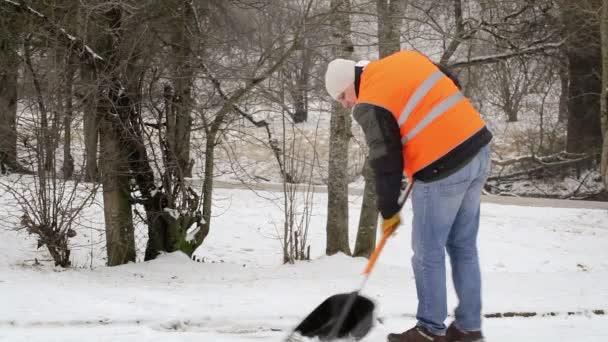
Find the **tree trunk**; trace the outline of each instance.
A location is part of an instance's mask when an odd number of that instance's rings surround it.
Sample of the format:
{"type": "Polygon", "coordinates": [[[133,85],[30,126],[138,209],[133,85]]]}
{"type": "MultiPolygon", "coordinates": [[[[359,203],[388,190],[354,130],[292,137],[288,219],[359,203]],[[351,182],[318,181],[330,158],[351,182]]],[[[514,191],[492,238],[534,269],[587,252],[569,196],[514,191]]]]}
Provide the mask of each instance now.
{"type": "MultiPolygon", "coordinates": [[[[95,66],[87,63],[80,63],[79,68],[79,82],[76,88],[75,95],[81,100],[83,117],[84,156],[84,168],[82,171],[84,175],[84,180],[88,182],[96,182],[100,180],[98,165],[99,133],[99,117],[97,114],[97,106],[100,83],[100,80],[96,78],[95,66]]],[[[89,17],[90,13],[82,6],[76,3],[77,9],[78,31],[80,36],[84,37],[95,51],[104,51],[107,47],[100,48],[107,37],[103,37],[99,31],[85,29],[88,28],[93,19],[89,17]]]]}
{"type": "Polygon", "coordinates": [[[124,32],[122,28],[122,11],[117,7],[113,7],[105,13],[104,24],[108,29],[102,38],[105,64],[101,70],[108,73],[101,75],[92,75],[100,80],[97,107],[100,143],[101,171],[104,200],[104,213],[106,228],[106,239],[108,262],[109,266],[118,265],[136,260],[136,255],[132,214],[131,180],[134,176],[143,197],[149,196],[150,189],[145,185],[148,176],[137,167],[147,162],[134,142],[139,137],[134,134],[138,126],[133,124],[132,111],[133,74],[128,66],[126,71],[120,69],[123,62],[130,67],[129,60],[122,60],[119,48],[124,32]]]}
{"type": "MultiPolygon", "coordinates": [[[[328,174],[328,203],[326,233],[326,255],[332,255],[339,252],[350,255],[348,227],[348,147],[351,134],[351,122],[350,111],[342,108],[335,100],[332,104],[332,115],[330,121],[330,140],[328,174]]],[[[336,9],[332,19],[334,30],[333,37],[335,37],[334,56],[349,59],[354,49],[350,35],[350,0],[331,0],[331,7],[336,9]]]]}
{"type": "Polygon", "coordinates": [[[176,142],[175,146],[180,182],[183,183],[184,177],[191,177],[192,175],[193,161],[190,160],[190,141],[192,121],[191,113],[192,103],[192,99],[190,95],[190,85],[185,86],[182,84],[177,84],[176,93],[179,94],[179,101],[176,107],[177,111],[176,115],[175,132],[175,136],[176,142]]]}
{"type": "Polygon", "coordinates": [[[298,51],[298,58],[300,62],[300,67],[297,71],[296,80],[296,85],[294,91],[295,112],[293,117],[294,123],[299,123],[307,121],[308,117],[308,86],[311,68],[311,54],[304,39],[304,47],[298,51]]]}
{"type": "Polygon", "coordinates": [[[403,13],[404,9],[404,1],[376,0],[376,5],[378,16],[377,24],[378,28],[378,45],[380,59],[400,50],[400,32],[403,13]]]}
{"type": "Polygon", "coordinates": [[[17,89],[19,58],[16,52],[17,47],[15,41],[9,36],[4,35],[5,32],[0,31],[0,133],[0,169],[0,173],[4,173],[10,169],[14,171],[19,168],[17,161],[17,129],[16,125],[17,103],[17,89]]]}
{"type": "Polygon", "coordinates": [[[112,121],[111,105],[104,100],[105,105],[100,104],[98,112],[100,116],[99,124],[101,152],[101,159],[105,162],[101,163],[101,174],[103,188],[104,210],[106,233],[107,261],[108,266],[120,265],[137,259],[134,240],[134,229],[132,217],[129,168],[126,153],[121,143],[121,137],[116,133],[120,131],[116,126],[121,124],[112,121]]]}
{"type": "Polygon", "coordinates": [[[70,179],[73,177],[74,165],[74,159],[71,153],[71,128],[73,113],[73,82],[76,69],[75,60],[72,53],[68,51],[67,65],[65,66],[64,93],[63,97],[65,102],[63,106],[64,110],[64,120],[63,125],[64,125],[63,166],[63,175],[65,179],[70,179]]]}
{"type": "Polygon", "coordinates": [[[601,171],[602,178],[605,190],[608,190],[608,130],[607,128],[604,138],[602,150],[601,171]]]}
{"type": "Polygon", "coordinates": [[[177,28],[175,36],[173,41],[177,43],[174,45],[173,52],[175,57],[174,78],[173,85],[175,92],[173,99],[172,107],[175,115],[175,128],[174,135],[175,141],[174,145],[179,177],[182,183],[184,177],[191,177],[192,171],[192,164],[190,160],[190,139],[192,120],[191,114],[193,103],[191,92],[194,79],[191,32],[190,26],[195,24],[194,14],[191,6],[186,4],[190,1],[185,1],[183,8],[183,22],[177,28]]]}
{"type": "MultiPolygon", "coordinates": [[[[564,21],[567,34],[566,51],[568,59],[568,67],[570,80],[569,85],[567,139],[567,151],[574,153],[586,153],[598,151],[602,143],[600,105],[601,82],[602,68],[601,63],[600,32],[597,18],[589,18],[590,9],[585,7],[584,2],[576,2],[564,8],[564,21]]],[[[596,13],[601,4],[598,0],[593,0],[590,6],[596,13]]]]}
{"type": "Polygon", "coordinates": [[[83,63],[80,69],[80,76],[82,84],[83,108],[83,129],[85,149],[85,167],[84,172],[85,180],[89,182],[95,182],[99,180],[97,157],[98,157],[99,129],[99,118],[96,112],[97,102],[97,89],[99,85],[95,82],[94,71],[92,67],[83,63]]]}
{"type": "MultiPolygon", "coordinates": [[[[36,152],[37,172],[40,182],[44,182],[47,176],[55,171],[54,152],[52,147],[54,143],[51,139],[51,130],[49,129],[48,114],[48,108],[42,93],[42,83],[34,67],[31,54],[29,39],[24,42],[24,56],[25,63],[32,78],[32,81],[36,95],[39,124],[35,131],[36,135],[36,152]]],[[[43,185],[41,189],[45,188],[43,185]]]]}
{"type": "Polygon", "coordinates": [[[202,228],[195,236],[196,240],[202,243],[208,234],[210,230],[212,202],[213,182],[214,156],[215,146],[217,134],[217,130],[213,127],[207,133],[205,151],[204,179],[203,182],[203,208],[202,217],[203,219],[202,228]]]}
{"type": "Polygon", "coordinates": [[[365,180],[365,184],[361,210],[360,214],[358,231],[356,239],[355,249],[353,255],[357,257],[369,257],[376,244],[376,229],[378,222],[378,214],[379,212],[376,203],[377,198],[374,175],[373,171],[369,165],[368,160],[366,160],[363,170],[363,175],[365,180]]]}
{"type": "Polygon", "coordinates": [[[440,65],[446,65],[451,57],[453,56],[457,49],[465,38],[465,22],[463,18],[463,8],[462,0],[452,0],[454,18],[455,22],[455,29],[451,40],[444,52],[440,60],[440,65]]]}
{"type": "Polygon", "coordinates": [[[328,179],[328,198],[327,235],[326,254],[331,255],[340,252],[350,255],[350,250],[348,233],[348,146],[351,133],[351,119],[349,110],[341,108],[339,103],[335,102],[332,106],[332,110],[333,114],[330,121],[331,122],[328,179]]]}
{"type": "Polygon", "coordinates": [[[602,130],[604,137],[602,149],[601,168],[601,173],[605,189],[608,189],[608,108],[608,0],[603,0],[601,19],[601,36],[602,58],[602,85],[601,106],[602,130]]]}
{"type": "Polygon", "coordinates": [[[564,54],[560,53],[558,57],[560,85],[561,89],[560,91],[558,121],[561,123],[566,123],[568,119],[569,85],[569,80],[568,59],[564,54]]]}

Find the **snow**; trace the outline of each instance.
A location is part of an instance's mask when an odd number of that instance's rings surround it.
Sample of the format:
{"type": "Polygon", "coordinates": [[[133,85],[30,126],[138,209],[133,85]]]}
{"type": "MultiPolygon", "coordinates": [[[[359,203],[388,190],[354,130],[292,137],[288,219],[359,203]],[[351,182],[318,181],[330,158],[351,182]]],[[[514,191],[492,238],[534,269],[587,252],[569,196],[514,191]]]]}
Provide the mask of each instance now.
{"type": "MultiPolygon", "coordinates": [[[[104,268],[105,244],[100,189],[93,205],[86,207],[75,223],[78,234],[72,241],[72,269],[66,270],[52,267],[44,250],[37,250],[34,236],[4,228],[16,228],[21,215],[9,206],[10,196],[0,191],[0,341],[210,341],[225,342],[261,340],[278,341],[328,295],[352,290],[358,284],[366,259],[341,256],[324,257],[327,196],[321,192],[315,194],[309,236],[313,261],[282,266],[280,235],[283,220],[279,193],[260,190],[217,189],[215,193],[211,233],[195,258],[204,262],[195,262],[178,253],[161,255],[156,261],[104,268]]],[[[608,309],[608,212],[604,210],[528,207],[483,203],[479,243],[484,283],[484,313],[535,312],[538,316],[530,318],[488,318],[484,320],[484,330],[490,341],[608,341],[608,317],[593,312],[608,309]]],[[[363,293],[376,301],[379,321],[365,341],[384,341],[386,333],[408,329],[415,321],[416,295],[410,261],[410,237],[411,207],[409,203],[403,211],[404,225],[387,246],[363,293]]],[[[246,133],[233,136],[227,131],[222,147],[217,150],[217,180],[228,181],[265,178],[277,183],[281,179],[270,149],[261,145],[267,141],[266,131],[246,123],[235,128],[246,133]]],[[[311,102],[308,122],[298,125],[295,133],[287,132],[288,142],[295,141],[297,156],[309,164],[317,163],[312,182],[322,185],[326,177],[330,112],[328,102],[311,102]],[[318,140],[312,139],[318,125],[318,140]]],[[[517,123],[505,123],[503,112],[483,101],[486,107],[482,111],[495,134],[494,145],[505,159],[527,153],[513,143],[520,135],[538,127],[538,109],[531,105],[524,108],[517,123]]],[[[433,27],[416,22],[414,27],[403,26],[404,47],[422,50],[435,59],[443,53],[441,46],[423,37],[435,34],[433,27]]],[[[353,28],[366,34],[355,36],[358,59],[376,59],[378,52],[367,36],[373,36],[375,27],[360,19],[354,21],[353,28]]],[[[580,186],[579,180],[565,179],[553,189],[544,184],[516,184],[512,192],[531,191],[569,194],[580,186]]],[[[353,123],[354,138],[349,151],[353,180],[360,173],[365,146],[359,126],[353,123]]],[[[266,119],[275,138],[281,138],[280,109],[246,108],[259,120],[266,119]]],[[[350,243],[353,248],[361,195],[350,195],[350,243]]],[[[72,147],[77,166],[81,165],[84,147],[81,130],[75,128],[72,147]]],[[[558,98],[549,97],[545,129],[553,130],[558,98]]],[[[145,228],[138,222],[136,234],[139,261],[145,247],[145,228]]],[[[202,155],[204,138],[193,132],[193,151],[202,155]]],[[[200,183],[202,158],[197,158],[193,183],[200,183]]],[[[20,126],[33,115],[20,104],[20,126]]],[[[451,310],[457,301],[450,285],[449,304],[451,310]]],[[[84,44],[87,53],[99,60],[104,59],[84,44]]],[[[364,185],[359,175],[353,184],[359,191],[364,185]]],[[[538,106],[540,96],[529,96],[531,104],[538,106]]],[[[478,60],[502,58],[502,55],[488,55],[478,60]]],[[[14,0],[2,0],[10,5],[19,6],[14,0]]],[[[69,40],[77,39],[60,28],[69,40]]],[[[455,65],[464,56],[456,54],[455,65]]],[[[28,7],[34,15],[43,15],[28,7]]],[[[192,227],[188,233],[192,235],[197,227],[192,227]]]]}
{"type": "Polygon", "coordinates": [[[188,228],[186,236],[185,241],[190,242],[194,240],[196,235],[200,229],[200,226],[196,225],[194,225],[188,228]]]}
{"type": "Polygon", "coordinates": [[[66,30],[62,28],[60,28],[60,32],[62,32],[69,40],[74,41],[76,40],[76,38],[70,34],[66,32],[66,30]]]}
{"type": "Polygon", "coordinates": [[[98,59],[102,61],[104,60],[104,59],[92,50],[89,46],[85,45],[84,46],[85,48],[88,53],[93,56],[94,59],[98,59]]]}
{"type": "MultiPolygon", "coordinates": [[[[0,341],[81,341],[85,335],[88,341],[211,341],[224,342],[261,340],[280,341],[307,314],[329,295],[354,290],[367,260],[343,255],[325,256],[326,193],[315,193],[309,236],[313,261],[282,265],[279,235],[282,226],[281,199],[278,192],[231,189],[216,189],[211,233],[196,257],[205,262],[194,262],[181,253],[163,254],[156,261],[129,264],[111,268],[102,266],[104,253],[103,234],[89,234],[90,247],[75,247],[72,257],[75,268],[66,270],[53,267],[43,261],[43,265],[33,265],[33,259],[49,260],[44,251],[35,251],[35,240],[23,232],[0,230],[0,341]]],[[[554,341],[558,339],[582,341],[605,341],[608,337],[608,317],[592,311],[608,309],[608,212],[604,210],[515,206],[483,203],[479,242],[483,277],[484,313],[536,312],[539,316],[528,318],[485,318],[484,329],[489,341],[554,341]]],[[[408,202],[402,213],[404,225],[388,243],[363,293],[376,302],[377,325],[363,341],[383,341],[388,332],[405,330],[415,324],[416,292],[410,262],[410,238],[411,206],[408,202]]],[[[361,196],[350,195],[350,242],[353,247],[361,196]]],[[[102,212],[95,206],[84,214],[95,216],[89,219],[103,222],[102,212]]],[[[449,305],[451,311],[457,301],[449,285],[449,305]]],[[[78,228],[78,238],[83,238],[88,228],[78,228]]]]}
{"type": "Polygon", "coordinates": [[[164,210],[163,211],[169,214],[174,220],[178,220],[180,216],[179,211],[174,209],[168,208],[164,208],[164,210]]]}

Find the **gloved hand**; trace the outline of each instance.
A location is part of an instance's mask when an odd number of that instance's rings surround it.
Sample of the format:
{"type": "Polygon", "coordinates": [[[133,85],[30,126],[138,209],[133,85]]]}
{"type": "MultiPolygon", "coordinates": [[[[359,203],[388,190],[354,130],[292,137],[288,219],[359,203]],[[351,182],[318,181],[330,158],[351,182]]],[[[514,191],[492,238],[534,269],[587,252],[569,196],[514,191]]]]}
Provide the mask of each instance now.
{"type": "Polygon", "coordinates": [[[399,225],[400,223],[400,212],[398,212],[391,217],[387,219],[383,219],[382,224],[382,229],[384,234],[389,235],[389,236],[393,234],[399,225]]]}

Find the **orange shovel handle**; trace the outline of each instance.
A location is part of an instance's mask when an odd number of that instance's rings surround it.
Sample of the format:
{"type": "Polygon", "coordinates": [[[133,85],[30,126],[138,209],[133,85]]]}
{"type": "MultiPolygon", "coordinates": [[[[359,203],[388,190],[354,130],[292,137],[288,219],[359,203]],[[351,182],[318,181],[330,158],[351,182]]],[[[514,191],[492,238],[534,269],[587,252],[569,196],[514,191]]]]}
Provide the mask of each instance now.
{"type": "Polygon", "coordinates": [[[381,252],[385,245],[387,240],[390,236],[391,232],[388,232],[384,233],[380,241],[375,249],[370,256],[368,263],[363,273],[366,276],[370,274],[381,252]]]}
{"type": "MultiPolygon", "coordinates": [[[[395,229],[385,231],[381,239],[376,247],[370,256],[368,263],[363,273],[365,276],[369,276],[372,270],[376,263],[376,262],[388,239],[391,236],[395,229]]],[[[411,190],[413,183],[414,182],[410,181],[406,188],[404,197],[403,202],[404,204],[407,199],[411,190]]]]}

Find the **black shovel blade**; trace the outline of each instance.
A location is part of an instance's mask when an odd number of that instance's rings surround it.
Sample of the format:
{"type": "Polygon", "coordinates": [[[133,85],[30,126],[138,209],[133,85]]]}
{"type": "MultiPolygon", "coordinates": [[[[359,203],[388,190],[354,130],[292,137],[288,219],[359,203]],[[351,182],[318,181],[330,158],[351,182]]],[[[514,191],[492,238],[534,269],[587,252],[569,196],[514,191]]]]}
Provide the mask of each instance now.
{"type": "Polygon", "coordinates": [[[301,335],[307,337],[316,337],[323,341],[328,341],[334,338],[340,338],[349,337],[357,340],[362,338],[369,332],[373,325],[373,313],[375,305],[371,300],[363,296],[353,293],[336,294],[328,298],[316,308],[296,327],[295,331],[301,335]],[[339,318],[349,299],[354,294],[356,297],[339,330],[337,336],[330,336],[331,332],[339,318]]]}

